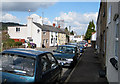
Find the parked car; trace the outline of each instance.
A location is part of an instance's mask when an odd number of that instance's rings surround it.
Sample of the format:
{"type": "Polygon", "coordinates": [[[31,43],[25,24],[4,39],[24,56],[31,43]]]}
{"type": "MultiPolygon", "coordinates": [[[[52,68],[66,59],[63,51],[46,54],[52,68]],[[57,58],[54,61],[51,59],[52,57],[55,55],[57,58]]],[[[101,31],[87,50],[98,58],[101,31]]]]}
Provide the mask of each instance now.
{"type": "Polygon", "coordinates": [[[88,45],[87,41],[81,41],[80,44],[81,44],[86,48],[88,45]]]}
{"type": "Polygon", "coordinates": [[[32,48],[36,48],[36,44],[34,43],[30,43],[31,47],[32,48]]]}
{"type": "Polygon", "coordinates": [[[83,53],[84,51],[84,47],[81,45],[78,46],[78,47],[80,51],[80,53],[83,53]]]}
{"type": "Polygon", "coordinates": [[[78,55],[82,55],[80,53],[80,48],[78,44],[79,43],[70,43],[67,45],[73,45],[77,47],[77,49],[78,55]]]}
{"type": "Polygon", "coordinates": [[[53,50],[54,53],[53,53],[56,58],[61,65],[64,66],[74,67],[77,62],[79,58],[78,56],[77,47],[73,45],[61,45],[59,46],[58,46],[56,50],[53,50]]]}
{"type": "Polygon", "coordinates": [[[61,71],[62,73],[62,68],[61,66],[51,52],[43,51],[39,51],[27,48],[28,49],[20,48],[14,48],[16,49],[12,49],[6,50],[1,53],[0,54],[1,54],[0,59],[2,61],[1,65],[2,63],[0,70],[0,74],[2,74],[2,83],[15,82],[19,83],[20,82],[24,83],[25,81],[25,83],[28,82],[26,83],[41,82],[45,83],[49,82],[53,82],[60,79],[61,71]]]}

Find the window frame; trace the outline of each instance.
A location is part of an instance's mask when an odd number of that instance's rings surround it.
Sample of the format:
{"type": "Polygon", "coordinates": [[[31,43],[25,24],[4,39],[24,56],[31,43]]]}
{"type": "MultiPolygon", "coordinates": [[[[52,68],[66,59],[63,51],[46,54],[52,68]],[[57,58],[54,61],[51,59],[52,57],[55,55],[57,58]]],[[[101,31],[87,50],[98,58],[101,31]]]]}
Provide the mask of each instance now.
{"type": "Polygon", "coordinates": [[[20,28],[18,27],[16,27],[16,32],[20,32],[20,28]]]}
{"type": "Polygon", "coordinates": [[[46,31],[43,31],[43,35],[46,35],[46,31]]]}
{"type": "Polygon", "coordinates": [[[49,71],[50,70],[52,69],[50,68],[49,68],[44,71],[43,70],[42,61],[42,57],[46,56],[45,57],[47,61],[46,61],[50,67],[50,65],[49,60],[47,56],[46,55],[47,54],[42,54],[40,57],[41,63],[41,65],[42,69],[41,67],[42,74],[43,74],[49,71]]]}
{"type": "Polygon", "coordinates": [[[118,54],[119,50],[118,51],[119,43],[119,20],[117,18],[115,25],[115,57],[118,58],[118,54]]]}

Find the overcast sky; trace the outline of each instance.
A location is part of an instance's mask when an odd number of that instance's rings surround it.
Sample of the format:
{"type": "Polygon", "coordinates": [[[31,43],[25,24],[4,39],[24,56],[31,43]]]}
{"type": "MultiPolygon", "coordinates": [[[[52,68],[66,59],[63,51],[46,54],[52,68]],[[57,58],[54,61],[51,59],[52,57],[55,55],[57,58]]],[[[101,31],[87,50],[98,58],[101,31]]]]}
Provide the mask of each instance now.
{"type": "MultiPolygon", "coordinates": [[[[94,20],[95,25],[96,24],[97,16],[98,16],[99,6],[99,2],[57,2],[57,0],[56,1],[56,2],[24,2],[6,2],[2,3],[2,21],[5,22],[15,22],[25,24],[27,23],[27,18],[30,14],[31,17],[33,17],[34,21],[38,21],[40,16],[43,16],[44,18],[44,24],[53,25],[51,24],[56,23],[57,20],[63,20],[64,22],[64,27],[68,27],[71,26],[71,30],[75,31],[78,35],[80,35],[85,34],[89,21],[94,20]],[[28,11],[30,8],[31,12],[29,13],[28,11]]],[[[7,0],[9,1],[11,0],[7,0]]]]}

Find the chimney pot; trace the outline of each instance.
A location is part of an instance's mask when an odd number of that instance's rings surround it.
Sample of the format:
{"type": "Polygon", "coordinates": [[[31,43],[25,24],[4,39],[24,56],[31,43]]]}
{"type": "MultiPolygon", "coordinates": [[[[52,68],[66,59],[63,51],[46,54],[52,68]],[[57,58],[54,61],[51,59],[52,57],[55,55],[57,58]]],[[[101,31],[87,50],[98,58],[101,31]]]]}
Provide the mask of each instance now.
{"type": "Polygon", "coordinates": [[[53,27],[55,27],[55,23],[53,23],[53,27]]]}

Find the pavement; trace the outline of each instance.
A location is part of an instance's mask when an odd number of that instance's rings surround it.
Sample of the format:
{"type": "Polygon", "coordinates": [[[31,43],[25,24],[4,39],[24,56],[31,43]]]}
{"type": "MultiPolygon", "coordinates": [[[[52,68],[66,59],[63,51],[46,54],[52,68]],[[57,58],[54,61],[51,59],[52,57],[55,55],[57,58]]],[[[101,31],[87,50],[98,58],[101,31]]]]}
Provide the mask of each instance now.
{"type": "Polygon", "coordinates": [[[102,84],[108,84],[107,80],[104,76],[104,78],[101,78],[99,75],[99,71],[103,69],[102,68],[98,57],[95,53],[95,50],[93,48],[89,47],[88,47],[83,54],[78,63],[72,71],[65,82],[68,84],[71,83],[76,83],[87,84],[91,83],[92,84],[96,83],[97,84],[101,83],[102,84]]]}

